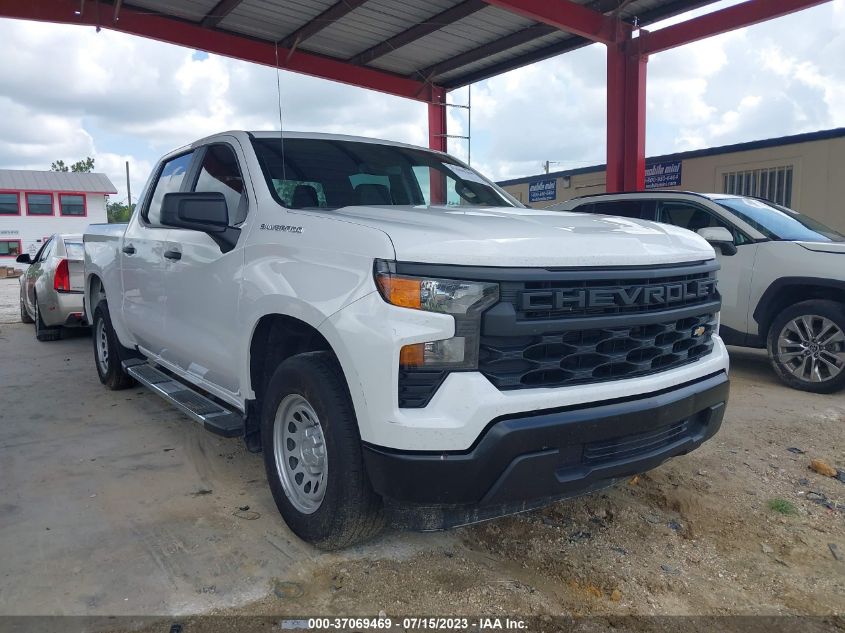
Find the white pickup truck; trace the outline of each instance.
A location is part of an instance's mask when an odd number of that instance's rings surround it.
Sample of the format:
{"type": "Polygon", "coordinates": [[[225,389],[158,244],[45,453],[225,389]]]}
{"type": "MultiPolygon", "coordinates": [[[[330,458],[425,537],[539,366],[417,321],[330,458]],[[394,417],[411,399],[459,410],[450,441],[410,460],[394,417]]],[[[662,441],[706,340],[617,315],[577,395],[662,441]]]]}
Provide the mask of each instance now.
{"type": "Polygon", "coordinates": [[[375,535],[386,521],[415,529],[438,529],[522,511],[599,488],[695,449],[719,429],[728,397],[728,355],[718,335],[719,297],[713,248],[691,231],[642,221],[528,209],[463,163],[449,155],[397,143],[333,135],[226,132],[173,151],[159,161],[128,225],[93,225],[85,235],[85,307],[94,329],[95,364],[102,383],[114,390],[140,381],[213,432],[244,437],[249,450],[263,451],[269,485],[284,520],[299,537],[325,549],[347,546],[375,535]]]}

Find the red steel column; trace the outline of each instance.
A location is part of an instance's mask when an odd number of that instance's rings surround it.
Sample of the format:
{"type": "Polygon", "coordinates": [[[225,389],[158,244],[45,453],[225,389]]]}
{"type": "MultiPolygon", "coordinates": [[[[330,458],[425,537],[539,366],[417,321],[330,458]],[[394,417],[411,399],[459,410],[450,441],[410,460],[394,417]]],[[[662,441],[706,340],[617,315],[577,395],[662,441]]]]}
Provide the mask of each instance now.
{"type": "MultiPolygon", "coordinates": [[[[447,152],[447,123],[446,90],[438,86],[432,86],[431,93],[431,100],[428,105],[429,147],[434,150],[447,152]]],[[[445,176],[441,171],[430,168],[430,182],[431,204],[445,204],[445,176]]]]}
{"type": "Polygon", "coordinates": [[[606,188],[608,192],[639,190],[644,189],[645,170],[646,74],[647,56],[640,55],[630,37],[618,43],[609,45],[607,53],[607,167],[606,188]]]}
{"type": "Polygon", "coordinates": [[[438,86],[433,86],[431,90],[431,100],[428,105],[429,145],[431,149],[445,152],[447,147],[447,115],[445,103],[446,101],[446,91],[442,88],[438,86]]]}

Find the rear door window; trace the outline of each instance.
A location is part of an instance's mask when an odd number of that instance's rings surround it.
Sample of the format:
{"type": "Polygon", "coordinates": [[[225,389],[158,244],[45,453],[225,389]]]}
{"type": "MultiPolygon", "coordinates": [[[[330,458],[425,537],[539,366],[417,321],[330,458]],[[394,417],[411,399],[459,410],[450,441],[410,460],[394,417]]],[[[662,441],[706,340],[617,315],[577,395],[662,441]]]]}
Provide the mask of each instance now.
{"type": "Polygon", "coordinates": [[[162,166],[145,213],[143,217],[150,225],[158,227],[162,226],[160,220],[161,207],[164,195],[168,193],[180,191],[186,174],[193,156],[193,151],[170,159],[162,166]]]}
{"type": "Polygon", "coordinates": [[[634,219],[653,219],[650,217],[644,218],[644,206],[649,206],[648,202],[644,205],[643,200],[633,199],[623,200],[597,202],[595,204],[591,213],[609,215],[634,219]]]}
{"type": "Polygon", "coordinates": [[[703,228],[716,227],[724,227],[732,233],[736,245],[746,244],[752,240],[726,221],[705,208],[680,201],[667,201],[660,204],[659,221],[667,224],[671,224],[695,232],[703,228]]]}

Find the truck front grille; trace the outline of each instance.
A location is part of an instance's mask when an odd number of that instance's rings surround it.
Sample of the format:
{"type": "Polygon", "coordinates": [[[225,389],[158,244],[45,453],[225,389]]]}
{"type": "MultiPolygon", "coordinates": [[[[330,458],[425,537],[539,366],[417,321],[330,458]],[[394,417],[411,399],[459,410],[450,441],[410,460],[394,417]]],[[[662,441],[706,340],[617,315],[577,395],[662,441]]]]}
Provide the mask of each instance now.
{"type": "Polygon", "coordinates": [[[478,369],[500,390],[565,386],[630,378],[672,369],[695,361],[711,352],[720,302],[716,286],[716,266],[710,262],[671,269],[661,273],[661,269],[622,271],[575,271],[528,281],[502,281],[501,300],[483,316],[478,369]]]}
{"type": "MultiPolygon", "coordinates": [[[[500,301],[482,314],[478,370],[499,390],[568,386],[631,378],[670,370],[698,360],[712,351],[721,301],[716,286],[717,262],[709,261],[659,267],[602,269],[512,269],[447,267],[441,274],[446,278],[463,278],[500,283],[500,301]]],[[[399,373],[399,407],[416,409],[427,405],[449,373],[444,371],[407,370],[399,373]]],[[[402,273],[438,276],[435,264],[417,271],[418,265],[409,264],[402,273]]]]}
{"type": "Polygon", "coordinates": [[[708,314],[653,324],[560,332],[527,337],[497,337],[483,336],[481,342],[479,370],[500,390],[534,387],[554,387],[628,378],[671,369],[696,360],[709,353],[713,346],[712,335],[716,326],[714,314],[708,314]]]}

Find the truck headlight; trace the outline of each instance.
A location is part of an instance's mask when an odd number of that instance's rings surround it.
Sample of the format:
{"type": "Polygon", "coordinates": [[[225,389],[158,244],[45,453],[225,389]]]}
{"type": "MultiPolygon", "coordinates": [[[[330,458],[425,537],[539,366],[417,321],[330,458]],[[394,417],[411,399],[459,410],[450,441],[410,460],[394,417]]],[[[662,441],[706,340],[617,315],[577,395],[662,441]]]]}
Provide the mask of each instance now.
{"type": "Polygon", "coordinates": [[[499,288],[497,284],[471,281],[404,276],[390,272],[387,262],[377,261],[375,269],[376,285],[385,301],[398,307],[450,314],[455,320],[455,334],[452,338],[404,346],[400,353],[400,365],[404,368],[449,369],[477,369],[478,363],[481,313],[499,300],[499,288]]]}

